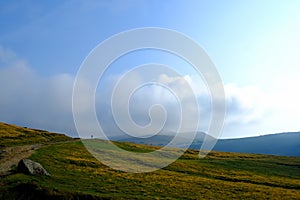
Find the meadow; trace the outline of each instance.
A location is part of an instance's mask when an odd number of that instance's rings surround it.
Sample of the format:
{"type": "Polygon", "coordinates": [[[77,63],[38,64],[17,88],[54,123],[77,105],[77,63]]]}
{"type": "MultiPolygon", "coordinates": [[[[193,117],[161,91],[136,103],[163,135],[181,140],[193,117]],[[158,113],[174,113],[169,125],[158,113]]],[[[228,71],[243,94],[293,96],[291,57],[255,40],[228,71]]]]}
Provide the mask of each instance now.
{"type": "MultiPolygon", "coordinates": [[[[211,152],[204,158],[198,159],[198,151],[188,150],[180,159],[168,166],[155,172],[134,174],[114,170],[104,165],[93,157],[85,148],[80,140],[71,142],[49,143],[35,150],[30,159],[41,163],[51,175],[50,177],[42,176],[32,176],[19,173],[14,173],[0,178],[0,199],[116,199],[227,199],[231,198],[240,199],[300,199],[300,157],[285,157],[255,154],[211,152]]],[[[127,150],[141,153],[155,150],[160,147],[147,146],[129,143],[116,142],[117,145],[127,150]]],[[[99,139],[99,143],[104,142],[99,139]]]]}

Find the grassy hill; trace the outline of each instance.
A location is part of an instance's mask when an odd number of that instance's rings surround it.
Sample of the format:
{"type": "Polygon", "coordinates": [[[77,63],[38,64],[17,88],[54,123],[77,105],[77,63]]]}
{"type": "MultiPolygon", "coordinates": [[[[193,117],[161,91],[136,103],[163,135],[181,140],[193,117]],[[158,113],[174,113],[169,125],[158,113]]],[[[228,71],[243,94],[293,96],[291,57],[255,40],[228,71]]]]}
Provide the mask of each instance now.
{"type": "MultiPolygon", "coordinates": [[[[30,176],[18,173],[0,178],[0,199],[113,199],[227,199],[231,198],[240,199],[300,199],[300,157],[283,157],[266,155],[212,152],[203,159],[199,159],[197,151],[189,150],[177,161],[165,168],[151,173],[133,174],[113,170],[99,162],[88,153],[80,141],[50,144],[38,149],[30,158],[42,164],[51,175],[51,177],[30,176]]],[[[158,147],[153,147],[128,143],[116,143],[122,148],[137,152],[151,151],[158,147]]],[[[99,139],[99,143],[104,142],[99,139]]]]}
{"type": "Polygon", "coordinates": [[[53,133],[47,131],[41,130],[32,129],[13,125],[0,122],[0,147],[4,147],[21,145],[34,144],[42,144],[51,142],[72,140],[72,138],[69,137],[63,134],[53,133]]]}

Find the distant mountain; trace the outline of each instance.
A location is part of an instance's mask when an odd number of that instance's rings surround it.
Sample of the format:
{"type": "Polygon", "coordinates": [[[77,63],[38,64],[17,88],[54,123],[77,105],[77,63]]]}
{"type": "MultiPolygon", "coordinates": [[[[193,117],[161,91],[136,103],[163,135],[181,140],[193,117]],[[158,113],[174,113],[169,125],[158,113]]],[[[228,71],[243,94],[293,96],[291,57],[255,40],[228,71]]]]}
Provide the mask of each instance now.
{"type": "Polygon", "coordinates": [[[291,132],[287,133],[283,133],[267,135],[255,137],[242,138],[238,139],[227,139],[219,140],[213,149],[217,151],[235,152],[250,153],[263,154],[267,154],[287,156],[300,156],[300,132],[291,132]]]}
{"type": "MultiPolygon", "coordinates": [[[[112,138],[110,139],[122,142],[131,142],[139,144],[145,144],[155,146],[164,146],[170,143],[174,137],[174,136],[176,133],[171,132],[169,133],[157,134],[157,135],[147,138],[138,138],[127,136],[112,138]]],[[[183,133],[182,136],[178,137],[178,139],[176,142],[172,142],[172,146],[177,147],[182,147],[186,146],[186,145],[189,140],[188,138],[191,138],[191,134],[193,133],[183,133]]],[[[195,137],[194,140],[193,144],[197,145],[198,144],[202,143],[206,134],[202,132],[197,132],[195,137]]]]}
{"type": "MultiPolygon", "coordinates": [[[[300,156],[300,132],[291,132],[289,133],[282,133],[253,137],[233,139],[224,139],[218,140],[213,150],[217,151],[230,152],[252,153],[259,154],[265,154],[287,156],[300,156]]],[[[173,133],[168,134],[162,134],[158,135],[148,138],[141,138],[125,137],[116,139],[117,141],[130,142],[140,144],[144,144],[156,146],[164,146],[170,142],[173,138],[173,133]]],[[[206,134],[202,132],[198,132],[193,142],[190,146],[191,149],[200,149],[206,134]]],[[[172,145],[176,147],[181,147],[185,145],[184,143],[185,142],[178,142],[172,145]]],[[[187,132],[186,137],[190,136],[187,132]]],[[[182,138],[183,141],[187,138],[182,138]]]]}

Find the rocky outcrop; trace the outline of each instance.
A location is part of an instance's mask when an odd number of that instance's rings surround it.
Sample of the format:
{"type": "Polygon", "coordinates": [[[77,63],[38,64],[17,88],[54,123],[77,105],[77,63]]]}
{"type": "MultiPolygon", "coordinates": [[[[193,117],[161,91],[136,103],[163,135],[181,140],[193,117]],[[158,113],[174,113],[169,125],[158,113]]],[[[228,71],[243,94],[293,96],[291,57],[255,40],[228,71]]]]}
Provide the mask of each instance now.
{"type": "Polygon", "coordinates": [[[20,172],[25,174],[34,175],[43,175],[50,176],[50,174],[45,170],[41,164],[33,161],[29,159],[23,159],[19,161],[17,169],[19,173],[20,172]]]}

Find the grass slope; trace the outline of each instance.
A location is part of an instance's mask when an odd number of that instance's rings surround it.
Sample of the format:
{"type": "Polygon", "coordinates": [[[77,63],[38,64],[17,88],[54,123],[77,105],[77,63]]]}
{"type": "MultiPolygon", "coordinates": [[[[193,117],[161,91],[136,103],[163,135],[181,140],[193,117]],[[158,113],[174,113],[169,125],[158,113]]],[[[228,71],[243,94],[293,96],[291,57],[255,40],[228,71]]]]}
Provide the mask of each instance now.
{"type": "MultiPolygon", "coordinates": [[[[226,199],[230,198],[241,199],[300,199],[300,157],[283,157],[266,155],[231,153],[212,152],[206,157],[198,160],[198,152],[190,149],[177,161],[165,168],[151,173],[134,174],[121,172],[113,170],[99,162],[88,153],[80,141],[73,142],[52,144],[44,146],[36,151],[30,158],[41,163],[52,176],[48,177],[29,176],[17,173],[0,179],[0,199],[48,199],[52,198],[59,199],[140,199],[226,199]]],[[[152,151],[155,147],[126,143],[117,143],[122,148],[137,152],[143,152],[152,151]]]]}
{"type": "Polygon", "coordinates": [[[73,138],[67,137],[67,136],[63,134],[53,133],[46,131],[27,128],[17,126],[4,123],[0,122],[0,147],[17,146],[21,145],[34,144],[42,144],[51,142],[64,141],[70,140],[73,138]]]}

